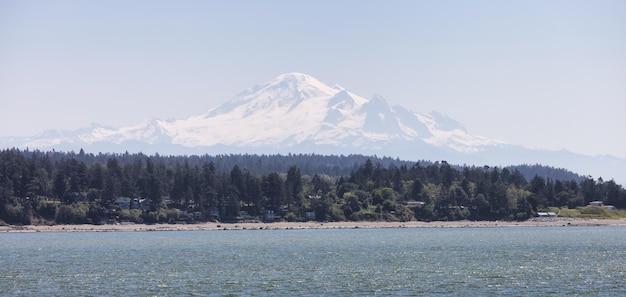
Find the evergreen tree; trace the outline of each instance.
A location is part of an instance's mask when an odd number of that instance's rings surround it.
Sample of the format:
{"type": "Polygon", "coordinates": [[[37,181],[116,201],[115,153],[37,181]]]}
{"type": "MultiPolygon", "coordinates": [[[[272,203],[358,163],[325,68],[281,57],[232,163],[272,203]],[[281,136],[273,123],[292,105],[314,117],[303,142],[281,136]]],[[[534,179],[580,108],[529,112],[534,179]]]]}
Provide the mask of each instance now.
{"type": "Polygon", "coordinates": [[[285,183],[286,193],[286,201],[290,209],[294,205],[298,208],[302,206],[303,194],[303,188],[302,177],[299,169],[294,165],[288,171],[285,183]]]}

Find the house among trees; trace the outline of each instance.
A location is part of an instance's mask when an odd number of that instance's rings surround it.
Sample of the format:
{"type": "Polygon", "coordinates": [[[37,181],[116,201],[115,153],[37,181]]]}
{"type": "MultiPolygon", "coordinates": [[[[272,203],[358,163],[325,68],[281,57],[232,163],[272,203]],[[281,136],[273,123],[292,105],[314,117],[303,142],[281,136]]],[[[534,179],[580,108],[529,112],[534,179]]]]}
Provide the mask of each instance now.
{"type": "Polygon", "coordinates": [[[239,212],[239,217],[242,222],[250,222],[254,221],[255,218],[252,216],[246,211],[242,211],[244,210],[240,211],[239,212]]]}
{"type": "Polygon", "coordinates": [[[591,201],[589,204],[589,206],[592,206],[603,207],[604,205],[602,201],[591,201]]]}
{"type": "Polygon", "coordinates": [[[145,210],[149,209],[151,205],[151,201],[148,199],[141,198],[141,199],[136,198],[132,199],[128,197],[119,197],[113,202],[121,209],[138,209],[145,210]]]}
{"type": "Polygon", "coordinates": [[[281,216],[277,214],[273,211],[272,210],[268,210],[264,215],[264,221],[269,222],[273,222],[281,219],[281,216]]]}
{"type": "Polygon", "coordinates": [[[615,210],[616,208],[612,205],[606,205],[601,201],[593,201],[589,203],[589,207],[590,206],[602,207],[610,210],[615,210]]]}
{"type": "Polygon", "coordinates": [[[315,219],[315,212],[311,211],[307,211],[309,212],[305,212],[305,220],[310,221],[314,221],[315,219]]]}
{"type": "Polygon", "coordinates": [[[120,197],[115,200],[115,204],[121,209],[129,209],[130,207],[131,202],[131,198],[127,197],[120,197]]]}
{"type": "Polygon", "coordinates": [[[410,201],[406,202],[407,206],[410,207],[421,207],[425,205],[427,203],[420,201],[410,201]]]}
{"type": "Polygon", "coordinates": [[[543,218],[557,217],[557,214],[553,212],[538,212],[537,215],[538,217],[543,218]]]}

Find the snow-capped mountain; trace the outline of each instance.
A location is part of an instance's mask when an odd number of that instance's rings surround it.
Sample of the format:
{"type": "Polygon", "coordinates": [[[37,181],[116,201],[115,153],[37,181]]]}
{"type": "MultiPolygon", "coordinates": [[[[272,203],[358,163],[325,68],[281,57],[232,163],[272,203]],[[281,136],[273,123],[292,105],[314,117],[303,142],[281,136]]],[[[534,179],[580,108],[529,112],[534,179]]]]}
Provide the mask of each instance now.
{"type": "MultiPolygon", "coordinates": [[[[0,138],[0,146],[36,149],[77,150],[83,148],[87,151],[98,152],[136,152],[168,154],[271,153],[370,154],[384,155],[411,160],[447,160],[458,164],[495,165],[505,165],[525,163],[539,163],[576,170],[583,174],[594,174],[595,170],[589,167],[590,162],[571,162],[572,158],[586,160],[592,158],[565,152],[551,152],[532,150],[500,141],[470,134],[462,124],[438,112],[424,113],[415,112],[398,105],[391,105],[382,97],[377,95],[367,99],[338,86],[331,87],[306,74],[298,73],[286,73],[264,84],[245,91],[226,102],[201,114],[184,119],[167,121],[151,118],[132,126],[117,128],[95,125],[75,131],[48,130],[34,137],[20,138],[0,138]]],[[[626,162],[616,158],[610,158],[609,167],[621,166],[626,162]]],[[[614,173],[605,166],[603,176],[614,173]]]]}
{"type": "Polygon", "coordinates": [[[264,85],[244,92],[227,102],[198,116],[170,122],[159,122],[158,125],[169,134],[172,143],[188,147],[209,147],[217,145],[258,148],[288,148],[307,143],[348,148],[359,151],[385,147],[388,143],[399,142],[422,142],[449,147],[459,151],[470,152],[479,150],[481,146],[502,144],[500,142],[481,137],[469,135],[461,125],[441,125],[443,117],[437,113],[429,114],[420,114],[409,111],[399,106],[390,106],[381,96],[375,96],[369,100],[338,87],[330,87],[308,75],[297,73],[282,74],[264,85]]]}
{"type": "Polygon", "coordinates": [[[228,101],[199,115],[180,120],[166,121],[151,118],[129,127],[114,128],[96,125],[76,131],[65,131],[49,130],[38,136],[14,140],[4,145],[12,146],[46,149],[70,145],[77,148],[105,143],[110,143],[122,145],[127,142],[140,142],[149,145],[170,144],[191,148],[208,148],[219,146],[246,148],[287,149],[304,144],[330,146],[349,149],[346,153],[385,149],[387,145],[402,143],[420,145],[428,144],[465,153],[478,152],[482,147],[503,145],[503,142],[468,134],[462,124],[436,112],[427,114],[412,112],[401,106],[390,106],[383,97],[376,95],[369,100],[339,87],[331,87],[306,74],[290,73],[281,75],[261,86],[245,91],[228,101]]]}

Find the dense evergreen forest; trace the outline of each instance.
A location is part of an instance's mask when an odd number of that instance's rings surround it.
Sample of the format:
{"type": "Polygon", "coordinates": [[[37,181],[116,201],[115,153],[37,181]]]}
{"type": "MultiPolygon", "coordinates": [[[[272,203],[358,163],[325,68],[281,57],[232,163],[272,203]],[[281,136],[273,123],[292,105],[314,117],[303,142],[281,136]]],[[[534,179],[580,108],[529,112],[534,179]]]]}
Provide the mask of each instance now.
{"type": "Polygon", "coordinates": [[[273,221],[277,220],[300,221],[386,220],[391,221],[424,220],[525,220],[550,207],[576,207],[599,201],[620,208],[626,208],[626,190],[615,182],[579,176],[565,170],[542,166],[491,167],[453,166],[444,161],[432,162],[409,162],[396,159],[360,156],[284,155],[168,156],[133,154],[97,154],[30,151],[7,149],[0,152],[0,223],[17,224],[71,224],[88,223],[99,224],[125,222],[146,223],[190,223],[206,221],[273,221]]]}

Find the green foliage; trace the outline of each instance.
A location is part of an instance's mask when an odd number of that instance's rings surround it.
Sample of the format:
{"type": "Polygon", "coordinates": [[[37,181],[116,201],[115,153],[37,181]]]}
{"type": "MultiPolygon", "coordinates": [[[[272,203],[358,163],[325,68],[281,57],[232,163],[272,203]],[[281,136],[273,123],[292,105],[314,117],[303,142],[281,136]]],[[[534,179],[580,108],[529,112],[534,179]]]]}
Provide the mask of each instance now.
{"type": "Polygon", "coordinates": [[[140,224],[144,222],[142,211],[137,209],[124,209],[120,211],[119,215],[119,219],[122,221],[127,221],[140,224]]]}
{"type": "Polygon", "coordinates": [[[6,223],[13,224],[22,224],[23,222],[24,212],[24,208],[20,203],[16,203],[14,204],[6,204],[4,207],[3,218],[6,223]]]}
{"type": "Polygon", "coordinates": [[[358,212],[352,214],[352,215],[349,219],[353,220],[354,221],[378,221],[382,220],[382,217],[380,213],[376,212],[376,207],[374,206],[370,206],[367,208],[362,209],[358,212]]]}
{"type": "Polygon", "coordinates": [[[584,207],[578,207],[577,209],[580,214],[582,217],[595,218],[603,218],[612,217],[612,211],[602,207],[588,206],[584,207]]]}
{"type": "Polygon", "coordinates": [[[159,212],[157,211],[149,211],[144,217],[144,223],[147,224],[155,224],[159,222],[159,212]]]}
{"type": "Polygon", "coordinates": [[[151,224],[184,221],[213,220],[228,221],[242,219],[241,210],[245,210],[249,219],[263,220],[265,215],[272,214],[272,219],[295,221],[305,220],[313,212],[317,221],[366,220],[406,221],[411,220],[526,220],[540,210],[556,206],[562,213],[585,217],[613,217],[621,215],[620,211],[589,209],[585,207],[590,201],[599,200],[619,208],[626,208],[626,190],[615,182],[576,177],[565,171],[536,165],[523,167],[523,172],[513,167],[502,168],[453,166],[444,161],[412,163],[395,159],[358,156],[321,156],[317,155],[261,156],[248,155],[167,157],[138,154],[85,154],[11,150],[0,151],[0,220],[12,224],[61,223],[65,224],[130,222],[151,224]],[[569,179],[555,179],[555,175],[573,177],[569,179]],[[565,208],[575,208],[576,213],[565,208]]]}
{"type": "Polygon", "coordinates": [[[289,222],[294,222],[299,220],[299,217],[293,212],[288,212],[285,217],[285,219],[289,222]]]}
{"type": "Polygon", "coordinates": [[[37,214],[43,218],[44,219],[50,221],[54,221],[56,215],[56,211],[59,204],[59,202],[42,200],[37,203],[37,206],[35,210],[37,214]]]}
{"type": "Polygon", "coordinates": [[[556,208],[556,210],[550,207],[550,211],[556,212],[559,217],[584,218],[597,218],[595,219],[611,218],[615,219],[622,218],[626,218],[626,210],[613,210],[602,207],[592,206],[586,206],[584,207],[578,207],[574,209],[566,208],[556,208]]]}
{"type": "Polygon", "coordinates": [[[344,213],[338,205],[334,204],[331,207],[329,217],[330,221],[345,221],[346,219],[344,213]]]}
{"type": "Polygon", "coordinates": [[[392,202],[396,200],[396,196],[394,191],[390,188],[386,187],[382,188],[377,188],[373,190],[372,195],[373,204],[376,205],[382,205],[385,201],[389,201],[392,202]]]}
{"type": "Polygon", "coordinates": [[[87,216],[89,209],[89,204],[82,202],[78,203],[60,205],[57,209],[55,222],[63,224],[83,224],[87,223],[87,216]]]}

